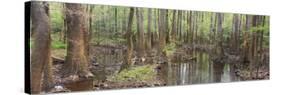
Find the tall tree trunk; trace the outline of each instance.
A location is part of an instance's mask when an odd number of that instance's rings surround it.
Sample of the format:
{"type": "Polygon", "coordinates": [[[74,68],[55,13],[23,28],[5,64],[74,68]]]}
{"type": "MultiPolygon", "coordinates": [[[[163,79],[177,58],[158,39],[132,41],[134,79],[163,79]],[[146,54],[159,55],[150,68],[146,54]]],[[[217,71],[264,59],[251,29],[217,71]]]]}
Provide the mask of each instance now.
{"type": "Polygon", "coordinates": [[[166,24],[165,26],[166,22],[165,24],[166,20],[165,22],[166,18],[165,20],[166,12],[166,11],[167,10],[163,9],[158,10],[160,11],[159,18],[159,28],[158,26],[159,30],[159,49],[161,53],[164,48],[166,44],[166,37],[165,39],[166,36],[166,32],[165,34],[166,29],[165,31],[166,24]]]}
{"type": "Polygon", "coordinates": [[[72,75],[78,75],[82,77],[89,77],[93,75],[90,73],[88,68],[89,62],[88,63],[89,60],[86,54],[87,54],[86,45],[89,42],[84,39],[88,39],[88,35],[87,26],[85,20],[86,20],[85,13],[85,6],[83,6],[79,4],[70,3],[66,3],[67,15],[67,30],[68,28],[67,35],[67,44],[68,42],[67,49],[66,64],[63,66],[65,67],[64,72],[64,76],[66,77],[72,75]]]}
{"type": "MultiPolygon", "coordinates": [[[[45,91],[49,91],[53,85],[54,84],[53,77],[53,73],[52,66],[53,68],[52,62],[52,60],[50,63],[44,66],[44,70],[43,81],[43,90],[45,91]]],[[[48,17],[49,18],[50,18],[49,9],[49,3],[45,2],[43,2],[44,9],[48,17]]],[[[50,19],[48,19],[49,21],[50,23],[50,19]]],[[[49,27],[51,26],[50,24],[49,27]]],[[[50,27],[49,29],[51,29],[50,27]]],[[[50,37],[49,39],[51,39],[50,37]]]]}
{"type": "Polygon", "coordinates": [[[137,47],[138,45],[138,54],[140,57],[144,56],[145,42],[146,39],[144,39],[144,30],[143,21],[143,17],[142,10],[140,9],[136,9],[137,24],[138,28],[138,39],[137,39],[139,43],[138,43],[137,47]]]}
{"type": "Polygon", "coordinates": [[[164,28],[165,32],[165,37],[166,43],[170,43],[170,39],[169,26],[169,10],[166,10],[165,19],[165,30],[164,28]]]}
{"type": "Polygon", "coordinates": [[[61,40],[64,42],[62,43],[66,43],[66,39],[67,27],[66,15],[67,11],[65,5],[66,4],[62,4],[63,9],[62,7],[63,13],[63,29],[62,30],[64,31],[61,31],[61,40]]]}
{"type": "Polygon", "coordinates": [[[243,59],[245,62],[248,61],[250,56],[249,55],[250,48],[249,41],[249,37],[250,39],[249,35],[250,31],[251,19],[250,17],[252,16],[248,15],[246,16],[245,31],[245,35],[243,39],[244,39],[243,44],[243,59]]]}
{"type": "Polygon", "coordinates": [[[120,70],[119,72],[127,68],[131,65],[132,65],[132,60],[131,62],[132,58],[133,48],[132,33],[132,28],[134,13],[134,9],[133,7],[131,8],[130,9],[128,22],[126,35],[127,43],[128,47],[127,45],[127,49],[126,53],[127,53],[125,57],[125,64],[122,65],[120,70]]]}
{"type": "Polygon", "coordinates": [[[193,17],[192,19],[193,15],[192,16],[193,12],[191,11],[190,11],[189,20],[189,31],[191,36],[189,42],[189,43],[193,43],[193,31],[194,33],[193,28],[193,17]]]}
{"type": "Polygon", "coordinates": [[[178,10],[178,13],[177,24],[178,22],[177,27],[178,25],[177,30],[177,36],[180,38],[178,39],[181,43],[181,39],[182,25],[182,11],[178,10]]]}
{"type": "Polygon", "coordinates": [[[158,24],[157,11],[159,11],[155,9],[154,12],[154,32],[152,34],[152,47],[154,48],[158,46],[158,45],[157,41],[158,37],[157,33],[159,32],[158,29],[159,24],[158,26],[159,22],[158,24]]]}
{"type": "Polygon", "coordinates": [[[115,24],[114,28],[114,32],[117,33],[118,29],[117,24],[118,26],[117,22],[118,24],[118,17],[117,19],[118,9],[117,8],[118,7],[114,8],[114,20],[115,18],[114,26],[115,24]]]}
{"type": "Polygon", "coordinates": [[[147,41],[146,39],[147,46],[147,50],[150,50],[151,48],[151,43],[152,45],[151,40],[151,33],[152,35],[151,31],[152,33],[151,29],[151,25],[152,21],[151,22],[152,18],[152,9],[148,9],[148,13],[147,11],[148,16],[147,19],[148,17],[147,28],[147,41]]]}
{"type": "MultiPolygon", "coordinates": [[[[31,14],[32,26],[32,30],[34,34],[34,45],[32,49],[31,60],[31,84],[31,93],[36,94],[40,93],[42,88],[42,77],[44,67],[51,68],[52,64],[51,57],[51,49],[50,45],[51,41],[50,30],[50,25],[48,16],[46,10],[44,10],[44,6],[43,6],[42,2],[39,2],[35,1],[37,2],[32,2],[31,7],[31,14]]],[[[51,69],[45,69],[50,73],[46,75],[52,74],[52,73],[51,69]]],[[[50,77],[52,76],[47,76],[50,77]]],[[[50,82],[52,81],[51,79],[50,82]]]]}
{"type": "Polygon", "coordinates": [[[224,14],[220,13],[215,14],[217,15],[217,21],[218,19],[217,24],[217,33],[219,33],[218,37],[219,35],[218,39],[219,37],[220,39],[218,42],[218,48],[219,46],[218,54],[221,58],[222,57],[224,56],[223,43],[223,28],[222,27],[223,23],[222,25],[223,21],[223,15],[224,14]]]}
{"type": "MultiPolygon", "coordinates": [[[[253,33],[252,31],[252,37],[251,46],[249,60],[250,58],[250,77],[253,78],[254,76],[254,70],[256,66],[256,58],[257,54],[256,56],[257,50],[257,34],[255,30],[253,33]]],[[[252,27],[257,28],[258,24],[259,15],[258,17],[258,15],[254,15],[252,18],[252,27]]]]}
{"type": "Polygon", "coordinates": [[[176,25],[177,27],[176,20],[176,12],[178,11],[174,10],[173,9],[173,14],[172,23],[172,27],[171,31],[172,37],[171,37],[173,44],[176,40],[176,32],[177,34],[176,28],[177,30],[176,25]]]}
{"type": "Polygon", "coordinates": [[[211,44],[213,44],[214,34],[215,30],[214,32],[214,27],[215,23],[214,22],[214,17],[212,12],[210,16],[211,17],[210,20],[210,34],[209,39],[211,44]]]}

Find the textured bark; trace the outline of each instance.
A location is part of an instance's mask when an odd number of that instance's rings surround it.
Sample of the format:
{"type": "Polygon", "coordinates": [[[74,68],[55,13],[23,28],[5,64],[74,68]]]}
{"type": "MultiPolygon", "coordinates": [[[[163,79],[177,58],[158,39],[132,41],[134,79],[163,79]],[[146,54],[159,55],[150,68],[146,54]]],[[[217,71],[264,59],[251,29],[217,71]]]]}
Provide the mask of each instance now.
{"type": "MultiPolygon", "coordinates": [[[[42,86],[42,79],[44,68],[47,68],[48,72],[48,74],[46,75],[52,74],[50,68],[52,63],[50,54],[51,56],[50,39],[51,41],[50,32],[50,25],[48,16],[46,10],[44,10],[44,6],[43,6],[42,2],[32,2],[31,9],[32,29],[32,30],[34,34],[34,45],[32,49],[31,62],[31,69],[32,67],[31,74],[31,93],[37,94],[41,92],[42,86]]],[[[50,77],[52,76],[47,76],[50,77]]]]}
{"type": "Polygon", "coordinates": [[[85,39],[87,39],[86,36],[88,33],[87,28],[85,24],[85,16],[86,18],[85,11],[85,7],[79,4],[67,3],[66,6],[67,12],[66,16],[67,24],[67,30],[68,28],[67,35],[67,43],[68,43],[67,47],[67,51],[66,62],[64,72],[64,76],[67,76],[76,74],[80,76],[86,76],[89,74],[88,65],[89,64],[88,61],[86,54],[87,51],[85,45],[85,39]]]}
{"type": "MultiPolygon", "coordinates": [[[[43,72],[44,70],[43,79],[43,90],[45,91],[49,91],[52,87],[54,83],[53,78],[53,72],[52,67],[53,67],[51,58],[50,57],[50,62],[46,65],[44,67],[43,72]]],[[[49,8],[49,3],[45,2],[43,2],[43,6],[45,7],[43,7],[48,17],[49,23],[50,21],[49,17],[50,19],[49,8]]],[[[51,29],[49,24],[48,28],[49,26],[49,29],[51,29]]],[[[51,37],[49,37],[49,40],[51,40],[51,37]]],[[[49,30],[48,32],[50,32],[49,30]]]]}

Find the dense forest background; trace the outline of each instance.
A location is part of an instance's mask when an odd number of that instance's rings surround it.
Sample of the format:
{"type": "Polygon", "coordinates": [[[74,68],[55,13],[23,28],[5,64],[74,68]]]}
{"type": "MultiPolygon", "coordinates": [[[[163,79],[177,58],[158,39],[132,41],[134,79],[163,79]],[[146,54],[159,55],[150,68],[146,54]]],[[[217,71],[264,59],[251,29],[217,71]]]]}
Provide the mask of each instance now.
{"type": "MultiPolygon", "coordinates": [[[[113,83],[126,82],[126,87],[132,87],[132,85],[141,85],[155,83],[154,77],[159,73],[169,76],[165,78],[156,80],[162,80],[158,84],[159,86],[170,84],[169,78],[178,76],[173,76],[173,70],[178,71],[180,75],[179,79],[183,79],[182,83],[185,84],[185,80],[189,80],[191,85],[195,80],[202,80],[198,83],[204,83],[203,76],[208,76],[208,82],[221,82],[223,70],[226,64],[230,64],[230,70],[235,76],[239,76],[239,80],[269,79],[269,16],[228,13],[221,13],[198,11],[161,9],[151,8],[124,7],[116,6],[58,3],[37,2],[32,3],[30,48],[31,50],[32,79],[37,80],[32,82],[32,92],[37,93],[44,91],[52,91],[52,87],[58,89],[58,85],[64,84],[67,85],[77,81],[91,79],[92,83],[85,83],[93,85],[95,89],[124,88],[122,85],[113,83]],[[166,64],[178,65],[178,69],[166,70],[153,73],[154,69],[167,68],[166,64]],[[185,71],[189,72],[189,78],[184,80],[185,71]],[[201,72],[208,72],[208,74],[197,75],[201,72]],[[209,62],[202,66],[197,64],[209,62]],[[180,63],[187,63],[188,65],[182,64],[180,63]],[[115,85],[109,85],[111,82],[115,85]],[[104,87],[105,84],[110,86],[104,87]],[[134,82],[137,84],[130,84],[134,82]]],[[[68,86],[69,89],[74,87],[68,86]]]]}

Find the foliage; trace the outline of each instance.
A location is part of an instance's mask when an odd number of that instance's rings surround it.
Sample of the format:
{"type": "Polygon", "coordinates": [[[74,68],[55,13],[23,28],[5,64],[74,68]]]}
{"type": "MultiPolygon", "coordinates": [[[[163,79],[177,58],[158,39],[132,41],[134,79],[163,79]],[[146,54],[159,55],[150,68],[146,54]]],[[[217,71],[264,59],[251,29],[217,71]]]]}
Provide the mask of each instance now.
{"type": "Polygon", "coordinates": [[[60,32],[62,31],[63,23],[63,16],[62,5],[58,3],[53,3],[51,4],[50,5],[50,13],[51,27],[53,32],[60,32]]]}
{"type": "Polygon", "coordinates": [[[263,31],[269,32],[269,26],[265,25],[267,26],[261,26],[253,27],[249,30],[252,32],[256,32],[263,31]]]}
{"type": "Polygon", "coordinates": [[[146,65],[142,66],[134,67],[128,69],[124,69],[124,70],[117,74],[112,76],[110,79],[110,81],[119,82],[127,82],[132,81],[137,82],[141,82],[153,80],[155,79],[156,73],[154,70],[154,69],[156,65],[146,65]]]}

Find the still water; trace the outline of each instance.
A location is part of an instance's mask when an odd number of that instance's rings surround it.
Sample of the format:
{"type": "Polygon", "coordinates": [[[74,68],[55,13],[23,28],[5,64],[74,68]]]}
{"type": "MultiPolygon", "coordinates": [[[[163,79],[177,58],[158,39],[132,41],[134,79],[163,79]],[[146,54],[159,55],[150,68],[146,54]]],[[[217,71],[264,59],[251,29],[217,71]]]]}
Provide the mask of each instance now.
{"type": "MultiPolygon", "coordinates": [[[[160,69],[157,76],[154,77],[158,77],[162,80],[163,80],[166,85],[179,85],[196,84],[211,83],[224,82],[239,81],[239,78],[235,76],[233,65],[228,63],[213,63],[208,53],[200,52],[193,52],[192,56],[195,56],[196,59],[189,61],[184,62],[176,59],[177,61],[173,63],[174,62],[169,62],[164,64],[160,64],[160,69]]],[[[93,85],[106,80],[107,76],[109,76],[117,72],[120,68],[123,59],[123,55],[121,51],[120,52],[116,52],[114,53],[110,52],[101,54],[97,56],[97,63],[98,63],[102,64],[92,71],[95,76],[94,80],[86,80],[69,84],[66,86],[72,91],[90,90],[96,85],[93,85]],[[92,82],[97,81],[97,83],[92,82]]]]}
{"type": "Polygon", "coordinates": [[[195,56],[196,56],[196,60],[188,62],[183,63],[185,62],[172,63],[162,64],[162,68],[160,76],[167,84],[168,85],[179,85],[205,83],[227,82],[235,81],[239,81],[239,78],[236,77],[234,73],[234,69],[232,64],[224,63],[213,63],[210,59],[210,58],[209,54],[202,52],[197,52],[192,54],[195,56]]]}

